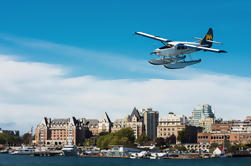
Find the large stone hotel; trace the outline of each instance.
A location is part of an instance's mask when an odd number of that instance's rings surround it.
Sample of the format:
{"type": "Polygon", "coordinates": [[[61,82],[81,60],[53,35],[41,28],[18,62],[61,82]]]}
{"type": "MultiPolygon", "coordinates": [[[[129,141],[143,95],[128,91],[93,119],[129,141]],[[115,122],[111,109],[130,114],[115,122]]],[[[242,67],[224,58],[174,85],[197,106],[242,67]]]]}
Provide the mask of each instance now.
{"type": "Polygon", "coordinates": [[[59,146],[72,143],[76,145],[83,144],[84,140],[88,133],[87,121],[79,120],[78,120],[74,117],[66,119],[53,119],[45,117],[42,121],[37,127],[35,133],[35,138],[36,144],[40,145],[51,146],[59,145],[59,146]]]}

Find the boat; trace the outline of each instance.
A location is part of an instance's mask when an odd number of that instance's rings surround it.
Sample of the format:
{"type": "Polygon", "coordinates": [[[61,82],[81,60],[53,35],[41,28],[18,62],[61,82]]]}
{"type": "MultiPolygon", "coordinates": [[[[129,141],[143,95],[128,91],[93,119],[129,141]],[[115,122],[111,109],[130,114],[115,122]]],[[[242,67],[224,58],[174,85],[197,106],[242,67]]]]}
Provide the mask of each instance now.
{"type": "Polygon", "coordinates": [[[22,146],[22,147],[15,150],[11,152],[10,153],[10,154],[15,155],[30,155],[34,153],[35,152],[35,148],[31,147],[26,147],[22,146]]]}
{"type": "Polygon", "coordinates": [[[157,159],[157,156],[150,156],[150,159],[157,159]]]}
{"type": "Polygon", "coordinates": [[[3,150],[1,150],[0,153],[1,154],[9,153],[9,150],[7,149],[3,150]]]}
{"type": "Polygon", "coordinates": [[[137,153],[131,153],[130,155],[130,159],[134,159],[138,158],[138,157],[137,153]]]}
{"type": "Polygon", "coordinates": [[[62,151],[64,156],[77,156],[78,154],[77,146],[75,144],[74,146],[73,139],[72,137],[68,137],[67,145],[66,143],[62,149],[62,151]]]}
{"type": "Polygon", "coordinates": [[[65,156],[77,156],[78,155],[78,151],[76,146],[74,145],[67,144],[69,145],[65,145],[62,149],[64,157],[65,156]]]}

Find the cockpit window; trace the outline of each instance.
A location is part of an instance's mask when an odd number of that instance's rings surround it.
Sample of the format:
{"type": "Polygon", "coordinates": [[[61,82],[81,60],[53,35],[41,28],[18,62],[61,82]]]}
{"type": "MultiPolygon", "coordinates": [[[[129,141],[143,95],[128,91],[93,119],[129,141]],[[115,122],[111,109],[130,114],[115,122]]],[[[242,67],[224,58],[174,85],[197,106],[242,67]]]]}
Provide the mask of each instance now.
{"type": "Polygon", "coordinates": [[[164,49],[173,47],[173,45],[169,44],[168,44],[164,46],[159,48],[160,49],[164,49]]]}

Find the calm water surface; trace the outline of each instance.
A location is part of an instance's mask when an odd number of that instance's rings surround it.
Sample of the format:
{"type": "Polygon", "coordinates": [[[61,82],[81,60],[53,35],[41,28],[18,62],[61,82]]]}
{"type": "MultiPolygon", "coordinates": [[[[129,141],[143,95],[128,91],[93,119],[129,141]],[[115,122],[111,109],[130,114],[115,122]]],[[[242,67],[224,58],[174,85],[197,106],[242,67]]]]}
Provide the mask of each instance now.
{"type": "Polygon", "coordinates": [[[169,159],[156,160],[144,159],[131,159],[109,158],[94,158],[72,157],[65,157],[61,156],[55,157],[38,157],[28,156],[16,155],[0,154],[0,166],[251,166],[251,158],[232,158],[210,159],[199,159],[195,160],[169,159]]]}

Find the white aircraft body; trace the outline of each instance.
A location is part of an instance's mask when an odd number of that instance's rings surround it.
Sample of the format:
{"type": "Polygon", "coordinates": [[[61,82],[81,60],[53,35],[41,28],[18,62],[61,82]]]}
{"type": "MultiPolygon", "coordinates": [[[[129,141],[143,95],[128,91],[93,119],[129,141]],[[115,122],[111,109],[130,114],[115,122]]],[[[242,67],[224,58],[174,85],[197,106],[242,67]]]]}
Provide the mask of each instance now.
{"type": "Polygon", "coordinates": [[[166,68],[171,69],[179,69],[184,68],[187,66],[202,62],[200,58],[199,60],[186,61],[186,55],[189,54],[202,50],[207,51],[219,53],[226,53],[226,51],[212,48],[211,47],[213,43],[219,44],[223,44],[222,43],[214,41],[213,40],[213,31],[210,27],[207,33],[203,38],[194,37],[192,38],[199,39],[199,41],[195,42],[174,41],[169,40],[161,37],[156,36],[141,32],[135,32],[135,34],[150,38],[161,42],[165,45],[164,46],[156,49],[151,53],[162,57],[161,59],[153,59],[148,62],[154,65],[164,65],[166,68]]]}

